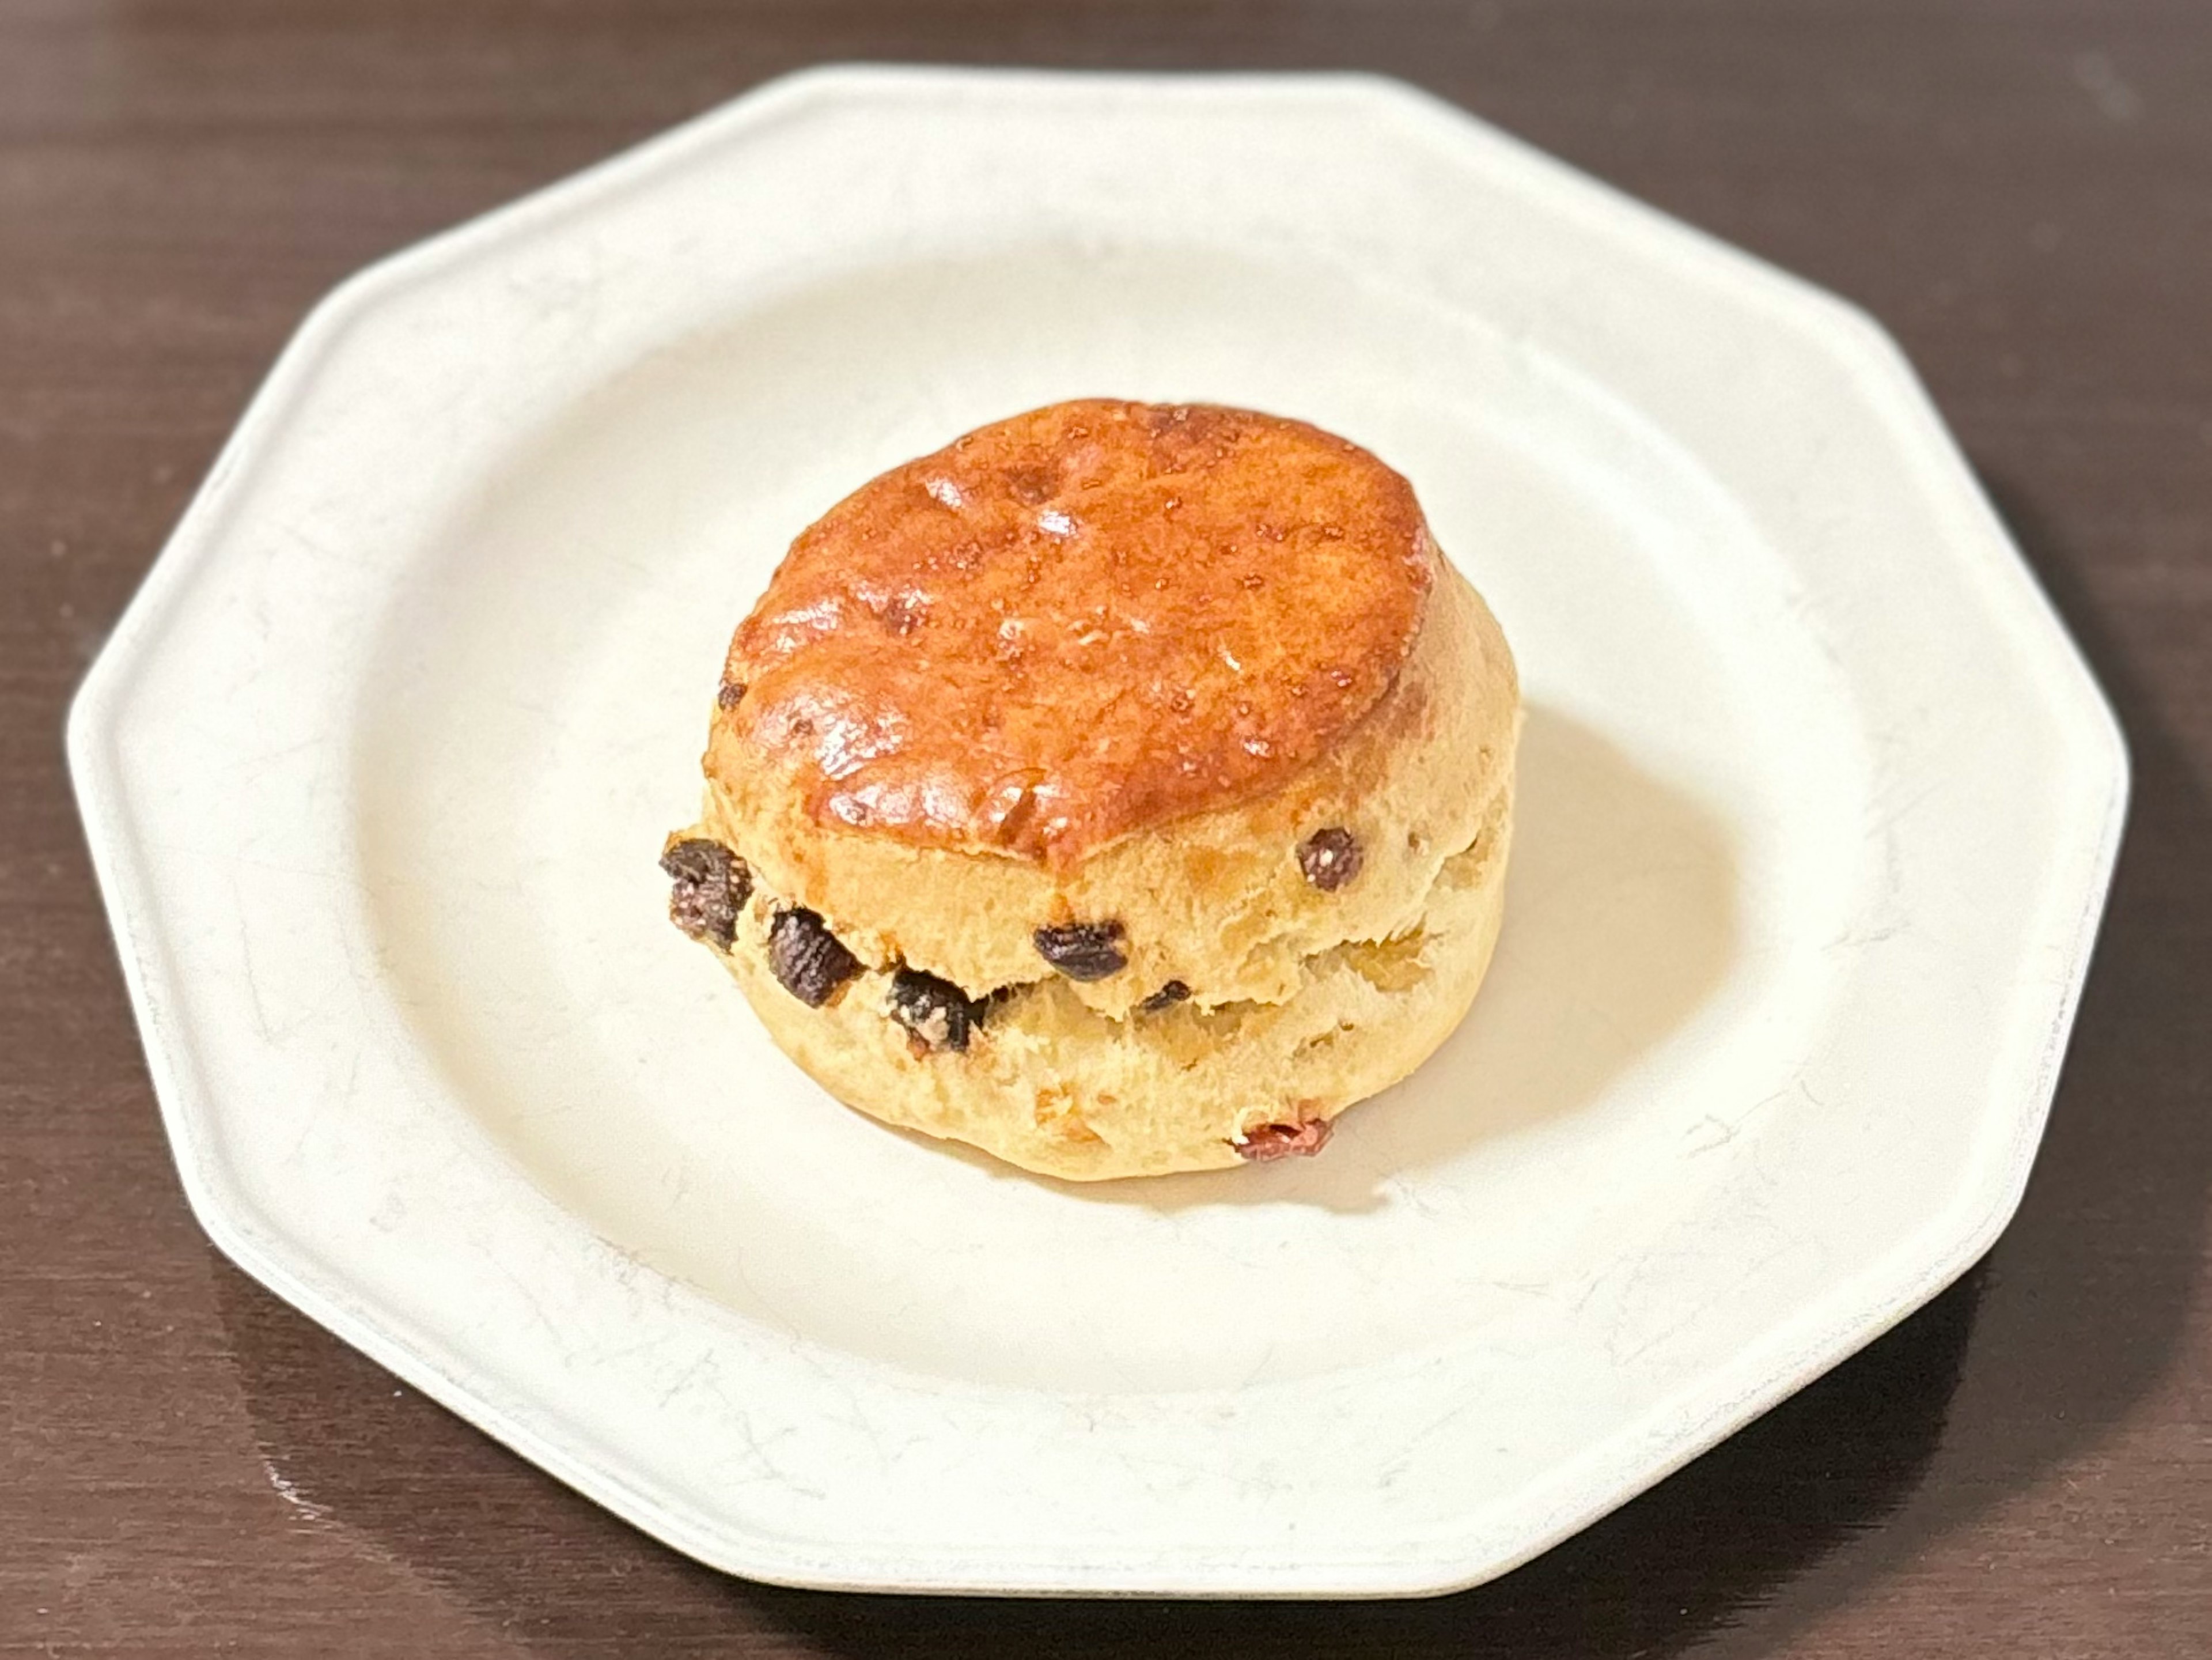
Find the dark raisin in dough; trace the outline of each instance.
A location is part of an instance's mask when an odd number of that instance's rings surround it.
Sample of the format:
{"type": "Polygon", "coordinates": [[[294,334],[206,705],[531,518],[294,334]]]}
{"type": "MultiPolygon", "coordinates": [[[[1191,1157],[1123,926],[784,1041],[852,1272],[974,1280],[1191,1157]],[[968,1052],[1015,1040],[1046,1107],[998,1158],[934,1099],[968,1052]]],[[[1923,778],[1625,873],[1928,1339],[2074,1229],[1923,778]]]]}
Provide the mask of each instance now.
{"type": "Polygon", "coordinates": [[[672,921],[690,937],[708,940],[726,952],[732,945],[737,918],[752,888],[750,867],[725,847],[709,839],[690,838],[674,843],[661,854],[660,866],[672,879],[669,907],[672,921]]]}
{"type": "Polygon", "coordinates": [[[1125,968],[1127,959],[1122,944],[1127,931],[1119,921],[1040,927],[1032,933],[1036,948],[1047,963],[1067,977],[1079,982],[1095,982],[1109,976],[1125,968]]]}
{"type": "Polygon", "coordinates": [[[742,700],[747,689],[744,683],[726,680],[720,684],[716,697],[717,707],[725,710],[734,709],[742,700]]]}
{"type": "Polygon", "coordinates": [[[1297,847],[1297,860],[1305,879],[1316,890],[1332,893],[1346,885],[1358,874],[1364,859],[1358,841],[1345,829],[1332,827],[1319,830],[1297,847]]]}
{"type": "Polygon", "coordinates": [[[1140,1007],[1145,1012],[1158,1012],[1187,1000],[1192,994],[1189,987],[1181,980],[1172,979],[1164,983],[1159,989],[1142,1002],[1140,1007]]]}
{"type": "Polygon", "coordinates": [[[989,1000],[970,999],[960,987],[943,978],[903,967],[894,975],[887,1005],[893,1018],[930,1048],[965,1052],[972,1031],[984,1023],[989,1000]]]}
{"type": "Polygon", "coordinates": [[[767,954],[772,971],[787,990],[811,1007],[820,1007],[860,970],[860,962],[833,935],[817,914],[801,907],[778,911],[770,921],[767,954]]]}

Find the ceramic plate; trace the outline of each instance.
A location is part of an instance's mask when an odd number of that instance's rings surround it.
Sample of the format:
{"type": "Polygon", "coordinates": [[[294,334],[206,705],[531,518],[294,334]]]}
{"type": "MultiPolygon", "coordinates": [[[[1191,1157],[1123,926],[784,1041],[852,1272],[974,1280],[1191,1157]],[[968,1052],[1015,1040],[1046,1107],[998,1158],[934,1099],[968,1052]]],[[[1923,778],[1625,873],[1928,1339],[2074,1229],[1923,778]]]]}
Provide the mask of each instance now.
{"type": "Polygon", "coordinates": [[[1893,344],[1861,314],[1405,88],[1360,77],[1146,78],[844,69],[798,76],[367,272],[319,307],[284,356],[91,675],[71,721],[70,757],[182,1180],[208,1232],[250,1273],[405,1378],[640,1527],[721,1568],[776,1581],[867,1589],[1316,1596],[1434,1592],[1494,1576],[1626,1499],[1880,1333],[1962,1271],[2011,1214],[2037,1141],[2115,850],[2126,770],[2112,719],[1893,344]],[[1091,394],[1231,402],[1312,420],[1368,446],[1413,478],[1444,547],[1492,600],[1523,665],[1528,712],[1504,939],[1473,1017],[1415,1079],[1352,1114],[1316,1161],[1088,1189],[1054,1184],[891,1131],[837,1107],[774,1049],[714,962],[666,925],[659,842],[693,811],[707,707],[725,640],[797,530],[876,471],[1026,406],[1091,394]]]}

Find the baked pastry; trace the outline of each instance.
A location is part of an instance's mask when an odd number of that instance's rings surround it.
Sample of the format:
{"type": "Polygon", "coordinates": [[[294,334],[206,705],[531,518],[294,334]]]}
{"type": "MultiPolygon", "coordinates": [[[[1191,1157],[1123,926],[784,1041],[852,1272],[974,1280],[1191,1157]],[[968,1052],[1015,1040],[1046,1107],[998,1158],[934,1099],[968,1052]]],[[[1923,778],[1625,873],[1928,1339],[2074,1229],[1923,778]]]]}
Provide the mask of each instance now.
{"type": "Polygon", "coordinates": [[[1089,400],[1052,405],[982,429],[866,483],[799,536],[730,647],[711,721],[702,818],[665,847],[674,921],[718,952],[781,1047],[841,1100],[895,1125],[975,1145],[1027,1170],[1079,1181],[1217,1167],[1319,1150],[1337,1113],[1412,1072],[1462,1019],[1486,971],[1498,928],[1519,714],[1515,664],[1492,613],[1435,549],[1408,483],[1368,452],[1305,423],[1227,408],[1089,400]]]}

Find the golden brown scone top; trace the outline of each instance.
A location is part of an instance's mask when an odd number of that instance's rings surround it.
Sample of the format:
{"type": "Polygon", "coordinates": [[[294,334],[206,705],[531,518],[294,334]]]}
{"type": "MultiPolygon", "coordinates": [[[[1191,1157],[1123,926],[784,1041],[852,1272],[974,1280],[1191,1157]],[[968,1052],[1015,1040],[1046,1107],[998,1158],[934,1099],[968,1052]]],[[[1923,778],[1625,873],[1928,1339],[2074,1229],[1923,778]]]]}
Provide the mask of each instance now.
{"type": "Polygon", "coordinates": [[[1416,636],[1437,560],[1408,483],[1367,452],[1306,423],[1224,407],[1085,400],[1053,405],[983,428],[865,484],[799,536],[730,648],[719,711],[746,754],[790,769],[814,821],[944,848],[1002,850],[1060,867],[1131,831],[1255,795],[1292,775],[1373,708],[1392,684],[1416,636]]]}

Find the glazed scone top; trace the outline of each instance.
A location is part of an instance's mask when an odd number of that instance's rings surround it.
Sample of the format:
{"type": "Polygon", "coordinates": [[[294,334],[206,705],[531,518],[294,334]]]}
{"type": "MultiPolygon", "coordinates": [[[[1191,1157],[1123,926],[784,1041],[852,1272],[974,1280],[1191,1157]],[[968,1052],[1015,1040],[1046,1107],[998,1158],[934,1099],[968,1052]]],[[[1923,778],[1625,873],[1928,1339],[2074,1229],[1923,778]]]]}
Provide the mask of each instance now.
{"type": "Polygon", "coordinates": [[[1259,794],[1293,775],[1373,709],[1393,684],[1418,635],[1437,559],[1407,482],[1364,450],[1304,423],[1226,408],[1088,400],[1054,405],[988,426],[877,477],[801,534],[731,645],[718,716],[744,750],[791,770],[814,823],[950,850],[998,850],[1061,868],[1125,835],[1259,794]]]}

